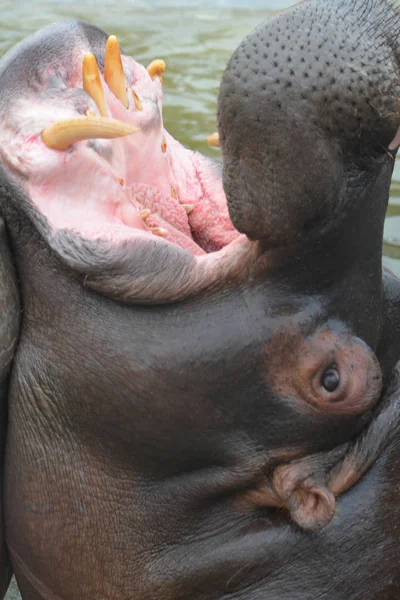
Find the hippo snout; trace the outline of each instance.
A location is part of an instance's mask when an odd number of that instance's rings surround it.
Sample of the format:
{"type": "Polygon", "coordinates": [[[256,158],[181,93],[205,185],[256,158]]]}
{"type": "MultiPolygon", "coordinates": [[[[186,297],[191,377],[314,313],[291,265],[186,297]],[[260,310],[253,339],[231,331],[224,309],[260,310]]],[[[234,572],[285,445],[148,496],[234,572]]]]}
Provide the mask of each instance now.
{"type": "Polygon", "coordinates": [[[218,117],[223,160],[223,179],[231,217],[236,227],[253,239],[261,239],[270,246],[286,245],[299,236],[308,236],[325,221],[332,221],[338,210],[347,210],[350,205],[358,204],[354,199],[355,191],[380,172],[386,162],[394,162],[390,154],[398,145],[396,134],[399,123],[399,71],[397,34],[400,24],[400,17],[389,5],[375,1],[338,2],[334,0],[312,0],[278,16],[255,29],[241,44],[232,57],[223,78],[220,90],[218,117]]]}

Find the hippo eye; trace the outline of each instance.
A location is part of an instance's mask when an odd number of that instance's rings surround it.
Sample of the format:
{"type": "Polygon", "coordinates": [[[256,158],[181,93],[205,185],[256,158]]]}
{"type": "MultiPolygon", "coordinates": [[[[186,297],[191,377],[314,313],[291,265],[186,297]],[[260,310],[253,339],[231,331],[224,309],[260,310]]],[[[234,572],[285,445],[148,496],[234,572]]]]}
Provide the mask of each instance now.
{"type": "Polygon", "coordinates": [[[331,367],[325,371],[322,377],[321,383],[325,391],[332,393],[336,391],[339,385],[340,381],[340,376],[338,371],[336,367],[331,367]]]}

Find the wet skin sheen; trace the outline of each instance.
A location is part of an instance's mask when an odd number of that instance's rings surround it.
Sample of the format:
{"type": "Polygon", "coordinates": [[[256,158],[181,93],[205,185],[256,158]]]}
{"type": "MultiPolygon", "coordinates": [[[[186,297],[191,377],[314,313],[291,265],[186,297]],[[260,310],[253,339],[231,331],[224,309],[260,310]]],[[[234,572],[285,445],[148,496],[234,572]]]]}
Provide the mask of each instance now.
{"type": "MultiPolygon", "coordinates": [[[[234,227],[247,236],[213,262],[212,253],[201,263],[169,244],[129,243],[94,242],[69,229],[55,231],[27,194],[17,166],[2,158],[0,168],[0,208],[7,225],[18,281],[9,265],[9,250],[3,246],[1,288],[10,309],[2,327],[11,350],[18,322],[17,280],[24,309],[8,391],[9,415],[5,473],[5,528],[10,558],[24,600],[62,599],[219,600],[225,598],[291,600],[394,600],[400,593],[399,437],[397,430],[400,384],[393,372],[400,355],[400,281],[381,270],[382,233],[398,130],[399,65],[394,44],[400,21],[387,5],[377,1],[308,1],[255,30],[234,53],[221,82],[218,117],[223,160],[222,178],[234,227]],[[222,265],[211,285],[207,278],[217,264],[222,265]],[[163,281],[162,298],[154,282],[163,281]],[[288,181],[286,164],[295,175],[288,181]]],[[[99,29],[69,22],[45,31],[37,46],[23,46],[0,66],[0,117],[5,121],[20,82],[34,67],[45,70],[46,52],[58,52],[66,35],[98,49],[107,37],[99,29]],[[16,55],[21,76],[13,87],[10,82],[16,55]]]]}

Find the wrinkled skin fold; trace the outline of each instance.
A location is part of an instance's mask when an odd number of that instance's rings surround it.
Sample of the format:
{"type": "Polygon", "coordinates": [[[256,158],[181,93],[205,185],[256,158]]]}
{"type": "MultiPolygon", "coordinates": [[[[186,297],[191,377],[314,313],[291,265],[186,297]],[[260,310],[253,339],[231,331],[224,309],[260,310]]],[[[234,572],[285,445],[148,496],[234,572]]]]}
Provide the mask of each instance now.
{"type": "Polygon", "coordinates": [[[162,600],[235,598],[391,600],[400,594],[398,500],[400,490],[398,416],[400,383],[395,367],[400,357],[400,281],[381,267],[383,224],[398,141],[400,69],[397,46],[400,18],[388,4],[372,0],[310,0],[258,27],[235,51],[222,78],[217,108],[223,168],[184,148],[169,136],[162,123],[162,78],[158,63],[147,70],[125,54],[107,70],[108,34],[91,25],[69,20],[45,29],[12,50],[0,63],[0,211],[9,231],[1,248],[4,315],[1,325],[9,349],[0,371],[9,406],[5,475],[5,531],[11,560],[24,600],[119,598],[162,600]],[[19,341],[8,383],[9,366],[17,336],[19,341]],[[121,132],[115,138],[100,137],[108,129],[121,132]],[[20,330],[17,280],[23,308],[20,330]],[[98,137],[88,136],[99,124],[98,137]]]}
{"type": "Polygon", "coordinates": [[[16,346],[19,329],[20,311],[19,297],[16,276],[9,249],[4,221],[0,218],[0,348],[0,439],[1,461],[1,512],[0,541],[0,596],[4,598],[11,576],[11,570],[5,544],[3,518],[3,463],[7,416],[7,400],[9,373],[11,363],[16,346]]]}

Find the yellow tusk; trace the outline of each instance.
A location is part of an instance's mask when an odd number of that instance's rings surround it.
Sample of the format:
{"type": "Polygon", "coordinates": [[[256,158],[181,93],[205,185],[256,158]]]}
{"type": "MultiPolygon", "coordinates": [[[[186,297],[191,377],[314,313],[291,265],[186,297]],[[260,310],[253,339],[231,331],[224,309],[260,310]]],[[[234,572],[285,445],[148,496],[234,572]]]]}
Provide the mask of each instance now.
{"type": "Polygon", "coordinates": [[[151,210],[147,209],[143,209],[140,211],[140,215],[143,221],[147,221],[145,220],[150,216],[151,212],[151,210]]]}
{"type": "Polygon", "coordinates": [[[103,117],[107,117],[108,113],[105,100],[104,92],[101,80],[100,73],[95,56],[91,52],[84,55],[82,72],[83,88],[94,101],[103,117]]]}
{"type": "Polygon", "coordinates": [[[154,235],[162,237],[166,237],[168,235],[168,231],[165,229],[161,227],[151,227],[150,229],[154,235]]]}
{"type": "Polygon", "coordinates": [[[193,210],[194,209],[194,205],[192,204],[182,204],[182,206],[186,212],[187,215],[191,215],[190,214],[193,210]]]}
{"type": "Polygon", "coordinates": [[[104,78],[110,89],[117,98],[118,98],[125,108],[129,106],[125,79],[122,62],[119,44],[117,38],[113,35],[108,38],[106,45],[105,52],[104,78]]]}
{"type": "Polygon", "coordinates": [[[160,59],[155,59],[157,60],[153,60],[147,68],[147,70],[152,80],[154,80],[156,76],[160,77],[162,83],[163,80],[162,77],[163,72],[164,73],[166,68],[166,64],[164,60],[160,59]]]}
{"type": "Polygon", "coordinates": [[[219,135],[216,131],[214,134],[209,135],[206,139],[207,143],[210,147],[214,147],[219,148],[220,146],[220,142],[219,135]]]}
{"type": "Polygon", "coordinates": [[[99,117],[77,117],[56,122],[45,129],[42,133],[42,141],[50,148],[56,150],[66,150],[76,142],[88,139],[104,138],[109,139],[121,137],[132,134],[138,131],[138,128],[118,120],[99,117]]]}
{"type": "Polygon", "coordinates": [[[165,140],[163,140],[161,145],[161,149],[163,153],[166,153],[167,151],[167,144],[165,140]]]}
{"type": "Polygon", "coordinates": [[[142,111],[143,109],[142,104],[138,95],[134,89],[132,87],[132,93],[136,109],[139,111],[142,111]]]}

